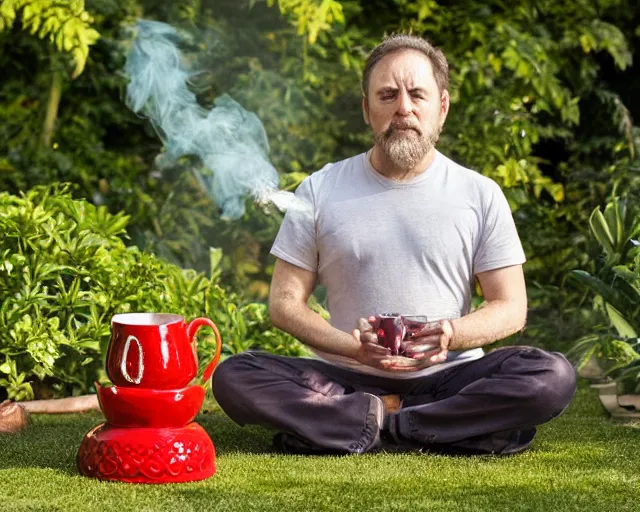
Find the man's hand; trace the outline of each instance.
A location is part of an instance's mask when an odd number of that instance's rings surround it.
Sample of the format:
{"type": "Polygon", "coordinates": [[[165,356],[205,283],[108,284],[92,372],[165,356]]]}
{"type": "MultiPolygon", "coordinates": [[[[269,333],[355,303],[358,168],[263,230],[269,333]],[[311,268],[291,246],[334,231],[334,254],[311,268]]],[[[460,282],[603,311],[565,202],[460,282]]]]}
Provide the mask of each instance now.
{"type": "Polygon", "coordinates": [[[408,339],[402,343],[402,348],[406,355],[416,359],[422,359],[432,357],[433,354],[447,352],[453,335],[453,329],[450,320],[442,320],[434,322],[430,322],[424,325],[421,329],[408,339]]]}
{"type": "Polygon", "coordinates": [[[385,369],[393,371],[408,372],[420,370],[446,361],[448,353],[448,347],[453,335],[453,330],[450,321],[446,320],[427,323],[415,334],[408,340],[402,342],[402,348],[405,354],[412,357],[398,356],[392,356],[383,362],[385,369]]]}
{"type": "Polygon", "coordinates": [[[403,342],[402,349],[412,357],[398,356],[393,356],[388,348],[379,345],[376,333],[378,320],[374,315],[367,319],[363,318],[358,320],[358,328],[353,331],[354,338],[360,342],[361,346],[354,358],[361,363],[373,367],[390,371],[407,372],[416,371],[446,361],[449,344],[453,335],[453,331],[450,321],[443,320],[426,324],[409,340],[403,342]]]}
{"type": "Polygon", "coordinates": [[[354,357],[357,361],[368,366],[380,369],[388,369],[383,362],[391,356],[391,352],[389,348],[384,347],[379,344],[375,329],[376,318],[372,316],[367,319],[362,317],[358,321],[358,327],[352,333],[353,337],[362,344],[360,346],[354,357]]]}

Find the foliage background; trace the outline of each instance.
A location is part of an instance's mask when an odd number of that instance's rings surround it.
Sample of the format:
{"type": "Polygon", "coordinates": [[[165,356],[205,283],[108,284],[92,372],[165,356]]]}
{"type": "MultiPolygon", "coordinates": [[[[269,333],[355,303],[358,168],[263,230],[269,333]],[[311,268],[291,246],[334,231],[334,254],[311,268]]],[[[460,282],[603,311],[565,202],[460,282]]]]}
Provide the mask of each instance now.
{"type": "MultiPolygon", "coordinates": [[[[273,261],[268,252],[281,220],[281,214],[249,205],[245,216],[234,224],[221,221],[216,206],[198,187],[191,160],[169,170],[155,165],[162,146],[147,122],[134,116],[123,103],[126,78],[121,72],[136,18],[171,22],[185,34],[184,53],[195,74],[191,85],[204,106],[225,92],[261,118],[269,135],[272,161],[281,174],[281,185],[292,190],[305,176],[326,164],[364,151],[372,141],[361,115],[360,73],[367,54],[387,33],[402,31],[423,35],[442,48],[450,62],[452,107],[438,148],[448,156],[495,179],[507,194],[529,260],[525,266],[530,302],[528,329],[502,343],[527,343],[567,352],[576,339],[610,324],[605,310],[592,301],[593,293],[565,280],[574,268],[596,274],[606,256],[590,232],[589,219],[592,211],[624,193],[633,203],[638,191],[638,126],[640,78],[636,54],[640,38],[640,9],[631,0],[580,0],[570,3],[547,0],[482,1],[386,0],[180,0],[173,2],[94,0],[67,2],[3,0],[0,4],[0,120],[0,190],[15,195],[41,185],[71,181],[73,196],[129,217],[124,242],[180,267],[209,274],[211,247],[222,249],[217,278],[238,306],[265,304],[273,261]],[[46,19],[79,19],[74,30],[46,19]],[[14,8],[16,17],[7,23],[8,6],[14,8]],[[68,3],[67,10],[53,12],[51,7],[68,3]],[[43,19],[34,32],[35,12],[43,19]]],[[[7,290],[0,290],[0,303],[7,299],[7,290]]]]}

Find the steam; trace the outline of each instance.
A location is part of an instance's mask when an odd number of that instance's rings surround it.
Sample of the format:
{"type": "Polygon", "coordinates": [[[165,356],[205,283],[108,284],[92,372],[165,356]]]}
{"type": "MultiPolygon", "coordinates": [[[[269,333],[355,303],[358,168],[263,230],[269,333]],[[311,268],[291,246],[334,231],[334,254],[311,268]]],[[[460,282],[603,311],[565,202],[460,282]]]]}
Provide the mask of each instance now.
{"type": "Polygon", "coordinates": [[[250,196],[261,204],[272,203],[282,210],[289,208],[305,210],[307,206],[289,192],[278,190],[279,176],[268,157],[269,146],[265,130],[259,118],[253,113],[247,111],[227,94],[217,98],[209,111],[198,104],[195,96],[187,87],[190,73],[185,67],[177,44],[181,38],[173,27],[164,23],[143,20],[138,22],[138,33],[126,60],[125,71],[130,79],[127,89],[127,105],[135,112],[149,118],[154,128],[165,145],[166,153],[161,155],[162,167],[166,166],[183,156],[196,155],[210,172],[195,173],[201,184],[222,211],[223,218],[238,219],[245,213],[245,197],[250,196]]]}

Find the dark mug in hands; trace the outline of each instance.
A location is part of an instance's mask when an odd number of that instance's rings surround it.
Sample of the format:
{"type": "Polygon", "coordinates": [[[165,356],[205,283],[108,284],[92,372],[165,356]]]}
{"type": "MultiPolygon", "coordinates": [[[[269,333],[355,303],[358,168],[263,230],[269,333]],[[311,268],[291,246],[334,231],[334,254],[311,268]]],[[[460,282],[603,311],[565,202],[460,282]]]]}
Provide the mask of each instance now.
{"type": "Polygon", "coordinates": [[[401,345],[406,336],[406,328],[403,316],[399,314],[391,313],[384,313],[375,316],[376,320],[375,324],[376,332],[379,344],[390,349],[392,355],[399,355],[401,351],[401,345]]]}
{"type": "Polygon", "coordinates": [[[392,355],[401,355],[407,357],[414,357],[415,353],[409,353],[402,348],[403,341],[410,341],[422,328],[428,321],[426,316],[422,315],[404,315],[397,313],[384,313],[375,316],[374,328],[378,339],[379,344],[390,349],[392,355]]]}

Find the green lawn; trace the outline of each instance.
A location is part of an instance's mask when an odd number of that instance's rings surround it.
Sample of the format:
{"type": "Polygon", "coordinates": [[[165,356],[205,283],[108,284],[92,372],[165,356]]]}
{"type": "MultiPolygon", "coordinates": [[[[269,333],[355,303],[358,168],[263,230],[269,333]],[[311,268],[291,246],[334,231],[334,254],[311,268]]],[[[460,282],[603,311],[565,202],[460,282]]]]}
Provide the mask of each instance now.
{"type": "Polygon", "coordinates": [[[17,435],[0,437],[0,511],[148,511],[163,510],[179,512],[270,510],[281,512],[296,510],[356,510],[537,511],[546,510],[607,511],[640,510],[640,426],[612,423],[604,413],[593,390],[582,387],[568,411],[553,422],[540,428],[532,450],[516,456],[504,458],[465,458],[419,454],[398,454],[382,453],[364,456],[316,457],[285,456],[273,453],[270,446],[271,432],[258,428],[238,428],[219,411],[213,409],[200,415],[198,421],[212,435],[218,454],[216,475],[204,482],[158,486],[131,485],[101,482],[80,476],[75,467],[76,450],[85,432],[101,420],[100,414],[65,416],[35,417],[27,430],[17,435]]]}

